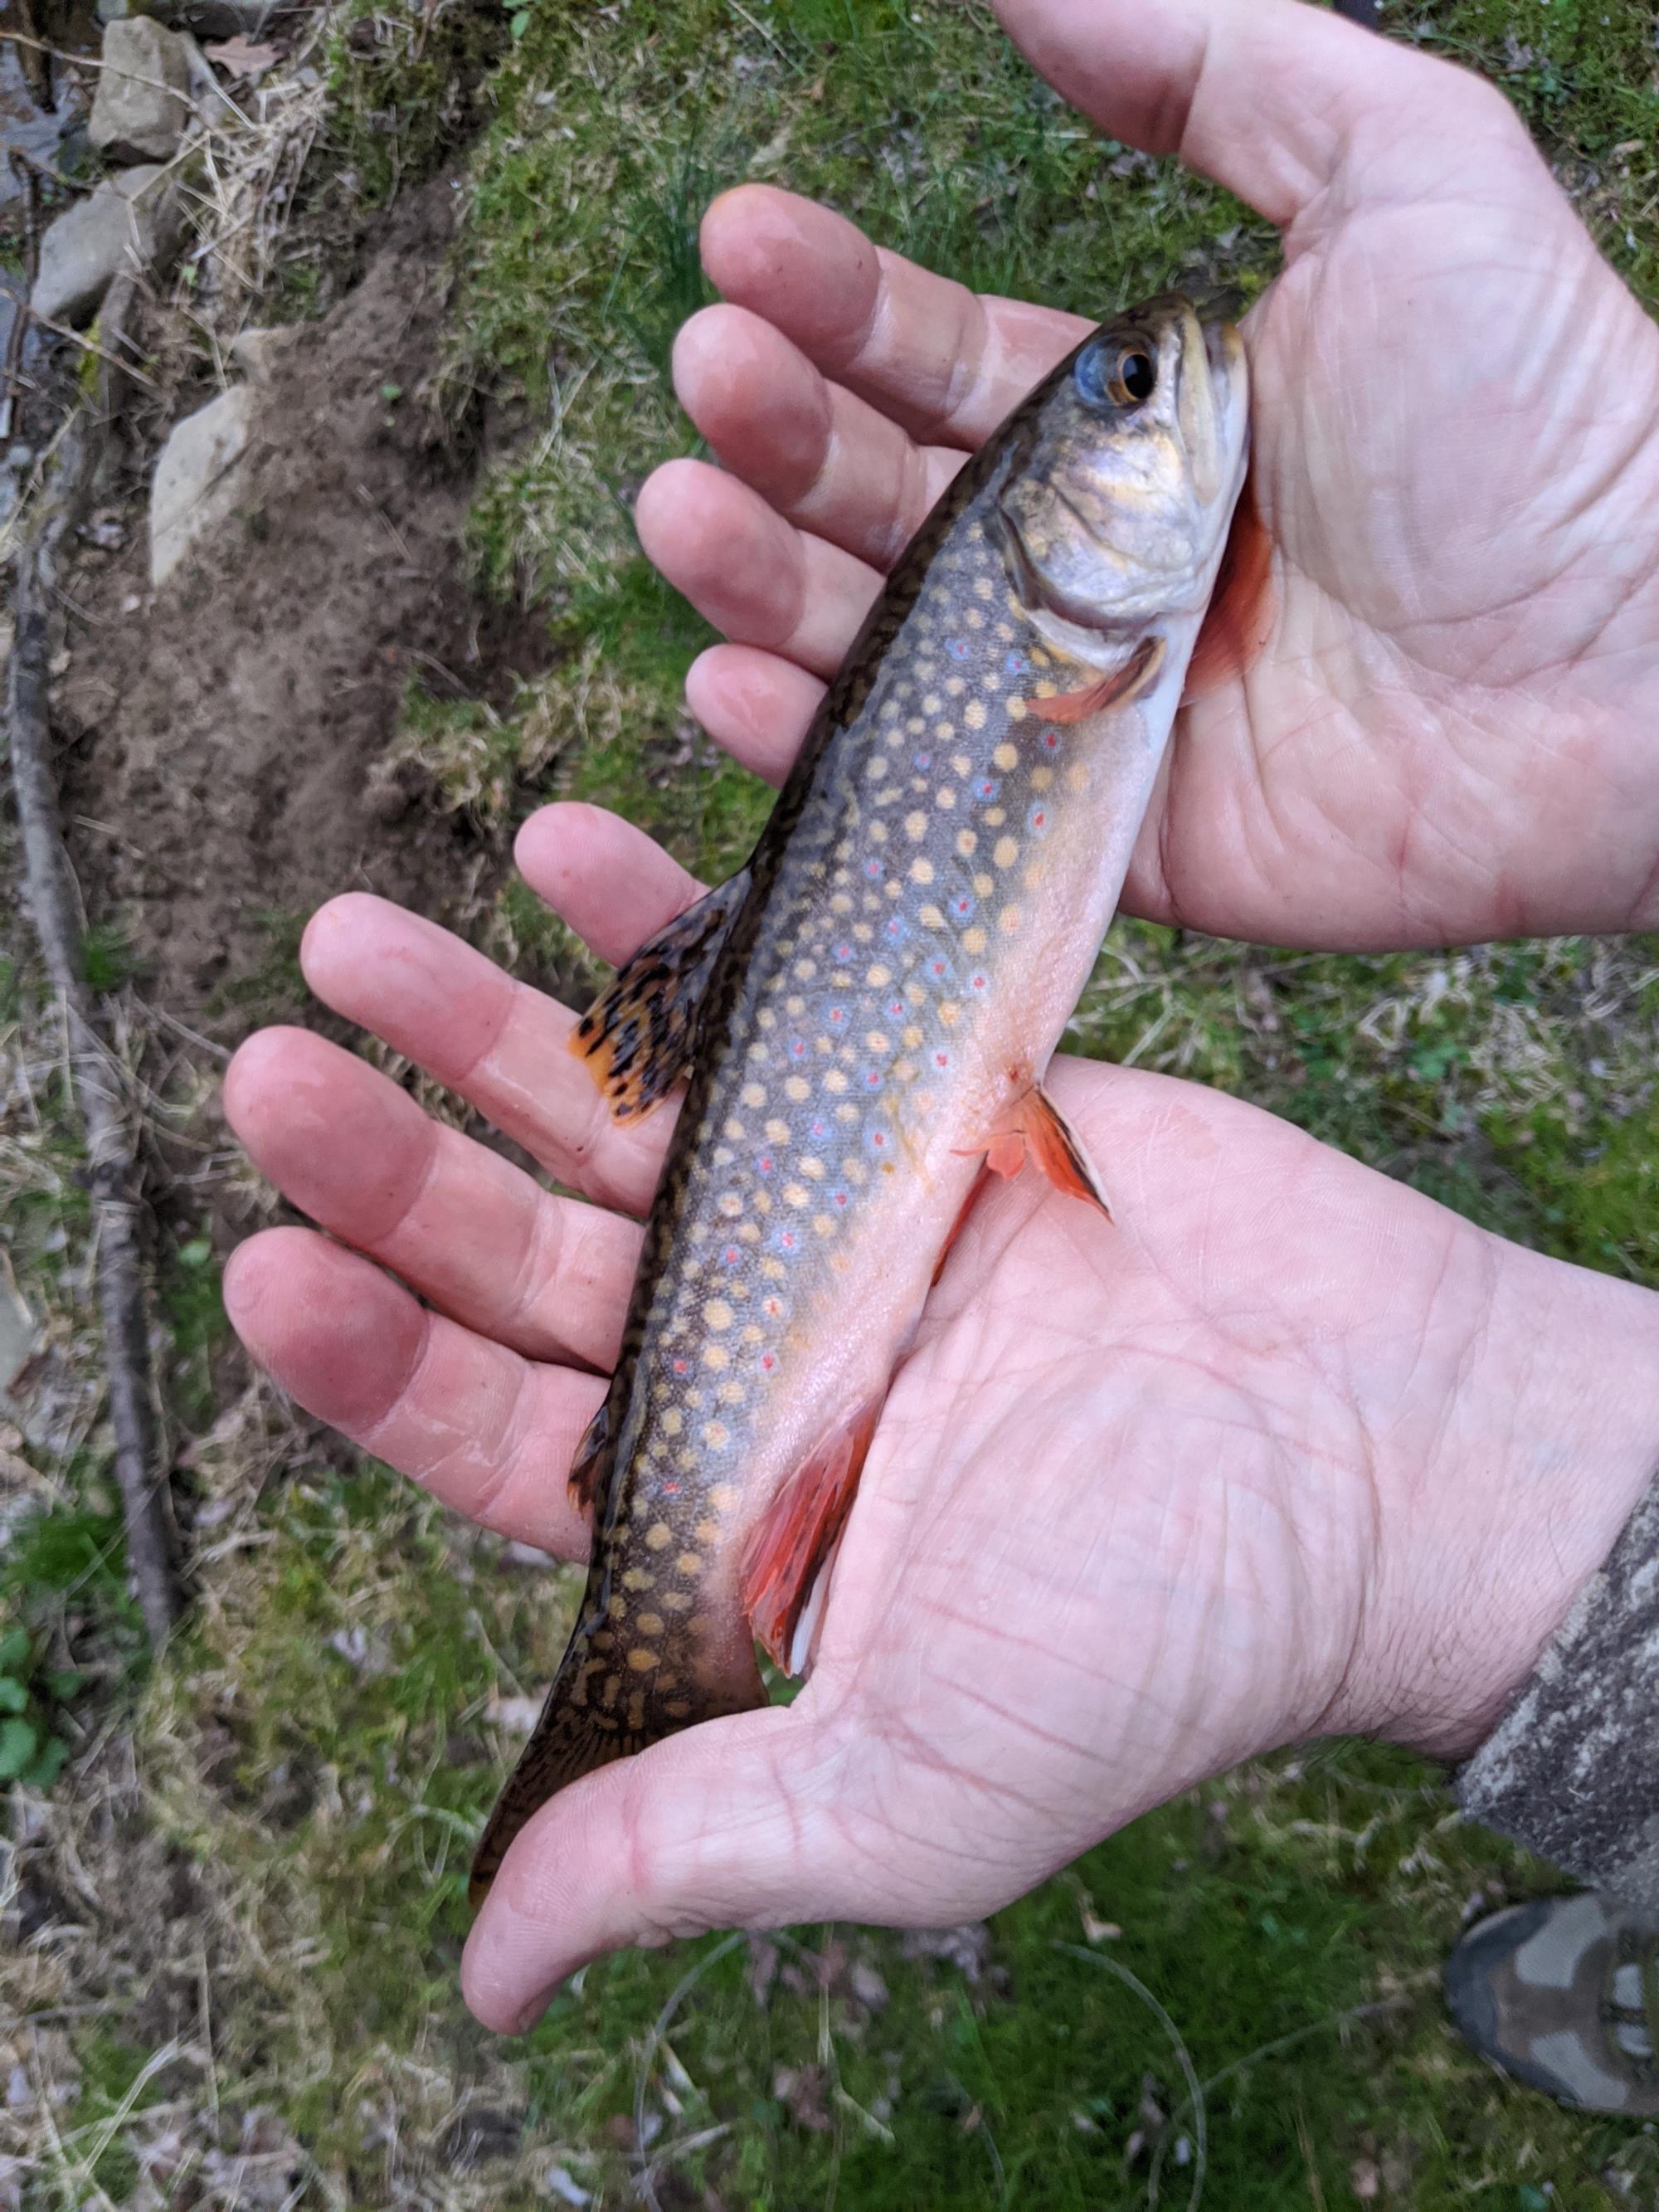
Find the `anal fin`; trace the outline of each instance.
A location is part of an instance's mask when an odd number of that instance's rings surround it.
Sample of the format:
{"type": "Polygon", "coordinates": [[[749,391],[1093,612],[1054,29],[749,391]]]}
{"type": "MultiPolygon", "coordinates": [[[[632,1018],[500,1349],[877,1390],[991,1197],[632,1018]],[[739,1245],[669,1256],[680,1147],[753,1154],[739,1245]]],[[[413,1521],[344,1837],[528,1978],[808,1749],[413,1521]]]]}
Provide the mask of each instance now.
{"type": "Polygon", "coordinates": [[[1055,1189],[1092,1203],[1109,1221],[1113,1216],[1103,1182],[1082,1141],[1053,1100],[1040,1085],[1035,1085],[1015,1103],[986,1139],[983,1157],[988,1171],[1011,1179],[1029,1162],[1055,1189]]]}
{"type": "Polygon", "coordinates": [[[822,1443],[802,1467],[787,1480],[748,1540],[740,1565],[739,1601],[757,1640],[780,1668],[789,1674],[800,1672],[805,1655],[798,1647],[798,1632],[816,1583],[829,1564],[853,1503],[883,1401],[876,1398],[862,1406],[822,1443]]]}
{"type": "Polygon", "coordinates": [[[685,1071],[695,1051],[698,1014],[712,973],[748,892],[750,878],[747,868],[710,892],[641,946],[583,1017],[570,1037],[569,1049],[587,1061],[616,1120],[641,1116],[667,1095],[685,1071]]]}

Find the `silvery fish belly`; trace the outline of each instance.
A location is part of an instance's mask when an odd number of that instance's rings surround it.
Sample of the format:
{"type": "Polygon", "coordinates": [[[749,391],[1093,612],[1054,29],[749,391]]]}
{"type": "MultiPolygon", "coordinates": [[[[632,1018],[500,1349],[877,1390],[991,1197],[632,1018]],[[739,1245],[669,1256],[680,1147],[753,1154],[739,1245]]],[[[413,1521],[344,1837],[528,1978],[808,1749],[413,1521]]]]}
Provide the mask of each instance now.
{"type": "Polygon", "coordinates": [[[1106,1212],[1096,1170],[1041,1086],[1047,1062],[1091,971],[1158,774],[1245,470],[1245,377],[1237,334],[1167,297],[1103,327],[1053,373],[963,472],[912,544],[831,688],[749,867],[641,948],[574,1036],[618,1117],[647,1112],[685,1076],[690,1084],[650,1221],[617,1372],[569,1480],[595,1515],[592,1565],[579,1620],[537,1729],[486,1830],[474,1870],[480,1895],[518,1827],[566,1783],[693,1723],[763,1702],[755,1645],[798,1668],[872,1428],[937,1267],[981,1173],[1031,1169],[1106,1212]]]}

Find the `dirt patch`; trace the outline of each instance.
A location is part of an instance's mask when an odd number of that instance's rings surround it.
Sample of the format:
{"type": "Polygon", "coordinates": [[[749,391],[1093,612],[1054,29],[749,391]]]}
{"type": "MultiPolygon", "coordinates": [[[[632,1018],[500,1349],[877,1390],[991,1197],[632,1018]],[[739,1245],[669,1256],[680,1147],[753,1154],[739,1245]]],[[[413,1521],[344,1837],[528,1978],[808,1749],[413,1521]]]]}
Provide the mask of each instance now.
{"type": "Polygon", "coordinates": [[[66,802],[77,823],[76,858],[95,914],[124,916],[136,939],[146,996],[189,1022],[224,1033],[239,1026],[231,987],[270,961],[273,942],[329,894],[355,885],[441,915],[478,875],[478,843],[464,822],[420,804],[419,795],[377,774],[412,674],[438,694],[500,698],[547,657],[545,625],[470,594],[459,574],[461,531],[478,455],[424,404],[447,303],[454,191],[442,179],[406,201],[389,220],[357,286],[330,314],[274,351],[242,501],[233,520],[153,598],[142,523],[114,554],[91,553],[76,585],[70,661],[56,708],[67,746],[66,802]]]}

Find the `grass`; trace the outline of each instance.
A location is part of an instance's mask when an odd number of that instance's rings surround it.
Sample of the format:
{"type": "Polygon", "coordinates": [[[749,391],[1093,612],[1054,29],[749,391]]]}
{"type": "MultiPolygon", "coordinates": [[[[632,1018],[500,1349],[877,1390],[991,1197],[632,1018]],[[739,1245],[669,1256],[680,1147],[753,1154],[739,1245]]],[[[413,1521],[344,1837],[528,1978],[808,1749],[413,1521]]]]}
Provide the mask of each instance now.
{"type": "MultiPolygon", "coordinates": [[[[1446,2028],[1436,1976],[1470,1910],[1553,1888],[1553,1875],[1452,1816],[1435,1773],[1378,1747],[1340,1743],[1249,1766],[1137,1823],[992,1923],[943,1947],[848,1929],[799,1930],[773,1946],[707,1942],[592,1967],[530,2037],[499,2043],[471,2025],[455,1992],[467,1846],[562,1644],[574,1582],[461,1528],[374,1465],[326,1448],[258,1385],[228,1384],[216,1253],[192,1233],[161,1268],[173,1411],[187,1462],[199,1604],[173,1651],[143,1679],[98,1431],[70,1459],[0,1435],[39,1487],[0,1559],[0,1614],[28,1623],[31,1695],[77,1754],[49,1801],[35,1924],[97,1932],[0,1956],[0,2045],[27,2008],[64,2103],[0,2115],[27,2208],[128,2201],[172,2181],[231,2204],[240,2170],[293,2208],[631,2203],[642,2154],[662,2206],[1127,2208],[1198,2202],[1218,2212],[1356,2204],[1580,2212],[1659,2191],[1659,2140],[1638,2126],[1574,2118],[1495,2080],[1446,2028]]],[[[547,606],[555,668],[497,714],[410,693],[400,745],[489,851],[549,787],[611,804],[710,877],[740,859],[769,800],[685,723],[681,681],[706,632],[637,556],[627,508],[646,469],[692,443],[664,375],[674,328],[703,298],[694,228],[714,190],[757,174],[825,197],[887,241],[970,282],[1096,313],[1178,278],[1267,282],[1272,240],[1224,195],[1093,137],[1036,84],[973,7],[878,0],[643,0],[607,9],[543,3],[522,10],[363,9],[335,37],[331,140],[372,198],[410,183],[476,123],[449,384],[489,389],[540,426],[481,483],[468,543],[480,581],[547,606]]],[[[1127,925],[1115,933],[1073,1042],[1241,1091],[1511,1236],[1658,1285],[1656,948],[1564,943],[1368,960],[1274,954],[1127,925]]],[[[1659,106],[1650,9],[1621,0],[1449,0],[1389,10],[1391,27],[1493,74],[1544,137],[1610,253],[1647,298],[1659,290],[1652,210],[1659,106]]],[[[72,1148],[52,1138],[52,1079],[27,960],[0,954],[0,1050],[44,1072],[45,1133],[20,1103],[0,1123],[3,1250],[42,1312],[84,1312],[85,1206],[72,1148]]],[[[567,933],[511,884],[478,914],[477,935],[523,975],[572,988],[586,965],[567,933]]],[[[271,915],[268,957],[222,994],[251,1023],[298,1008],[297,916],[271,915]]],[[[108,940],[109,985],[143,941],[108,940]]]]}

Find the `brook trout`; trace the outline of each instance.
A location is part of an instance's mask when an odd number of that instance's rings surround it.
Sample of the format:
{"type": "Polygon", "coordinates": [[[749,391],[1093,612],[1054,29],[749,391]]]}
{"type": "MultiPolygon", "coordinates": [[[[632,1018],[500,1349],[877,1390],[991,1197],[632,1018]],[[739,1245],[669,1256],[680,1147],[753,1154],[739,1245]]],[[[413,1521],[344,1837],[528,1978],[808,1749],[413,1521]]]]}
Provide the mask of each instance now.
{"type": "Polygon", "coordinates": [[[481,1898],[516,1831],[558,1789],[690,1724],[765,1702],[755,1644],[793,1672],[807,1658],[817,1604],[890,1376],[983,1168],[1007,1176],[1026,1164],[1106,1212],[1101,1179],[1040,1082],[1109,922],[1170,733],[1246,466],[1246,375],[1237,333],[1171,295],[1102,326],[1041,384],[959,475],[915,538],[830,690],[750,864],[642,947],[572,1036],[619,1119],[642,1114],[690,1078],[648,1225],[618,1366],[569,1479],[593,1514],[592,1558],[579,1620],[538,1725],[484,1831],[472,1877],[481,1898]]]}

